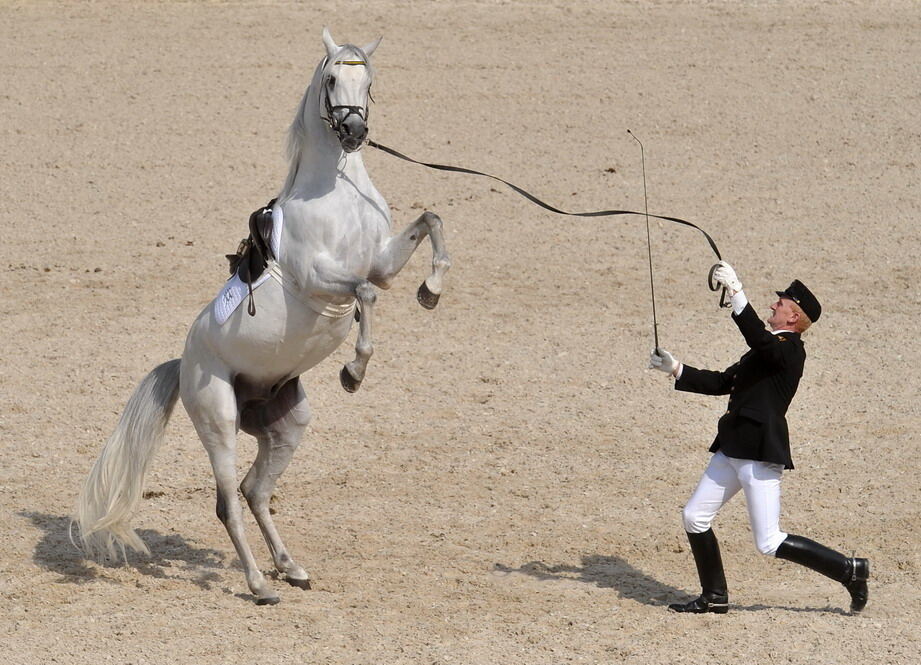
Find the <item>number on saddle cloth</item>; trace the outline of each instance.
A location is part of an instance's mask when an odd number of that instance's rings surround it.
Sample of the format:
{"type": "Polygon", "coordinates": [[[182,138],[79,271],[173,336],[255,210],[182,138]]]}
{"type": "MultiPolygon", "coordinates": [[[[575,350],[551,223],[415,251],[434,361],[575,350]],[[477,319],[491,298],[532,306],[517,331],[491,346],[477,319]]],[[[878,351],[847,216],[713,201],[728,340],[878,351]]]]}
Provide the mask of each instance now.
{"type": "Polygon", "coordinates": [[[252,288],[252,284],[256,281],[266,268],[269,260],[275,258],[270,244],[273,227],[272,208],[277,199],[272,199],[267,205],[259,208],[250,215],[249,222],[249,236],[241,241],[235,254],[225,255],[229,262],[230,276],[237,274],[242,282],[249,286],[249,298],[248,311],[251,316],[256,314],[252,288]]]}

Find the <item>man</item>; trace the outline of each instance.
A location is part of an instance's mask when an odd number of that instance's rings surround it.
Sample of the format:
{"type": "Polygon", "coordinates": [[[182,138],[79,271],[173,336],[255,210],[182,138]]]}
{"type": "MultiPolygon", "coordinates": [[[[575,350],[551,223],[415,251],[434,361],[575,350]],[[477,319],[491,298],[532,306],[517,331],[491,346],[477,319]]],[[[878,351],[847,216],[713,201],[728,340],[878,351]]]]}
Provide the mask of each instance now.
{"type": "Polygon", "coordinates": [[[781,478],[784,469],[793,469],[785,414],[795,394],[803,371],[806,355],[801,336],[822,314],[818,299],[797,279],[778,295],[767,321],[770,331],[766,330],[742,290],[742,285],[732,267],[722,260],[714,272],[714,278],[730,292],[733,317],[750,350],[723,372],[698,369],[678,362],[668,351],[657,349],[651,355],[649,366],[676,377],[675,389],[710,395],[730,394],[726,413],[719,419],[717,435],[709,451],[715,453],[682,514],[703,592],[689,603],[669,605],[671,611],[686,613],[727,613],[728,592],[718,544],[710,524],[718,512],[740,489],[744,492],[756,547],[762,553],[798,563],[842,583],[851,595],[851,612],[861,612],[868,600],[869,560],[861,558],[850,558],[807,538],[782,532],[779,527],[781,478]]]}

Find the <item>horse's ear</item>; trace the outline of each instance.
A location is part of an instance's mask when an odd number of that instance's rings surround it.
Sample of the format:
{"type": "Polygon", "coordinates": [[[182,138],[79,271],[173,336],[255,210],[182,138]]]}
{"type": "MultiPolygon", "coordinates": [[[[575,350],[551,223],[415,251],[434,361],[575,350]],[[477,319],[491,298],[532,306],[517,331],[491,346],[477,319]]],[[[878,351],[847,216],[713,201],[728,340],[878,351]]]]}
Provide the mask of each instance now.
{"type": "Polygon", "coordinates": [[[366,45],[361,49],[365,54],[369,59],[373,53],[379,45],[382,39],[382,35],[372,42],[366,45]]]}
{"type": "Polygon", "coordinates": [[[325,47],[326,47],[328,57],[332,58],[331,57],[340,50],[340,46],[336,44],[331,35],[328,28],[324,26],[322,35],[325,47]]]}

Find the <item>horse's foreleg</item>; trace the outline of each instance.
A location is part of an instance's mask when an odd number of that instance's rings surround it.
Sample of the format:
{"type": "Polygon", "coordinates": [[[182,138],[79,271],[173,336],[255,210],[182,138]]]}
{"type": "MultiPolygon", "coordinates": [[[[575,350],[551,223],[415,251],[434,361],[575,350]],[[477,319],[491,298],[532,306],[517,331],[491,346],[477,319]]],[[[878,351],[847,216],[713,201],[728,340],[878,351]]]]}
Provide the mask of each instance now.
{"type": "Polygon", "coordinates": [[[376,294],[372,285],[368,282],[364,282],[356,287],[356,297],[358,301],[359,314],[358,319],[358,333],[356,343],[356,358],[345,365],[340,372],[340,380],[344,389],[349,392],[357,391],[364,377],[368,363],[373,353],[372,332],[372,325],[374,305],[376,301],[376,294]]]}
{"type": "Polygon", "coordinates": [[[242,508],[237,494],[236,471],[236,433],[237,405],[232,385],[225,377],[215,376],[193,363],[186,363],[185,355],[181,371],[181,397],[199,436],[209,456],[215,477],[217,494],[216,511],[218,519],[224,524],[243,567],[248,587],[255,596],[257,604],[276,604],[279,597],[274,593],[258,566],[246,539],[242,515],[242,508]]]}
{"type": "Polygon", "coordinates": [[[434,213],[426,211],[399,234],[389,239],[379,256],[370,279],[374,284],[383,288],[389,288],[394,277],[398,274],[426,236],[430,237],[433,251],[432,271],[420,286],[417,292],[417,298],[421,305],[427,309],[433,309],[437,304],[443,289],[443,277],[452,264],[445,243],[442,220],[434,213]]]}
{"type": "Polygon", "coordinates": [[[371,326],[376,295],[374,287],[371,281],[343,271],[328,261],[319,261],[314,265],[310,293],[317,296],[351,296],[357,299],[359,328],[356,344],[356,358],[341,369],[340,378],[343,387],[349,392],[356,392],[364,377],[369,360],[374,351],[371,339],[371,326]]]}
{"type": "Polygon", "coordinates": [[[269,504],[278,479],[287,467],[301,440],[302,435],[310,420],[310,414],[306,396],[298,379],[293,379],[284,385],[271,401],[256,408],[244,410],[241,423],[243,430],[257,437],[259,446],[255,461],[242,482],[240,488],[261,530],[272,555],[275,567],[289,584],[305,589],[310,589],[309,574],[291,558],[274,524],[269,504]]]}

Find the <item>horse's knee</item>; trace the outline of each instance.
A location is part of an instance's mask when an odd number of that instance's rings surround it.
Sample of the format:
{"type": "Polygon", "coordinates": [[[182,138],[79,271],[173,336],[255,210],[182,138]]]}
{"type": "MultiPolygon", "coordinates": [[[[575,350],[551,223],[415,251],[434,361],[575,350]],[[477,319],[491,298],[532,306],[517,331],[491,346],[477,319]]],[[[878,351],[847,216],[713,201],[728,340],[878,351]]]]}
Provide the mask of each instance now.
{"type": "Polygon", "coordinates": [[[444,225],[441,219],[436,213],[429,211],[425,211],[422,216],[422,219],[425,224],[431,228],[444,225]]]}
{"type": "Polygon", "coordinates": [[[377,297],[374,287],[370,282],[363,282],[356,287],[355,291],[356,297],[363,306],[372,306],[375,304],[377,297]]]}

